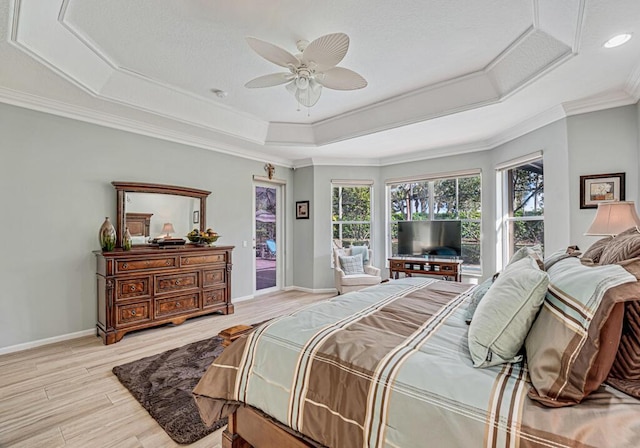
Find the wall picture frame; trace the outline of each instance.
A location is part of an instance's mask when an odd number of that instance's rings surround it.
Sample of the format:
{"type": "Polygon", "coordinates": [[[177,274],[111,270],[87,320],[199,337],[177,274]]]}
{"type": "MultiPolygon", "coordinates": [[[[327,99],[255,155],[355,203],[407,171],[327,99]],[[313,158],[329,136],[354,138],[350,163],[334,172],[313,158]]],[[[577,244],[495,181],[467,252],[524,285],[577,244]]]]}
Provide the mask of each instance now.
{"type": "Polygon", "coordinates": [[[580,177],[580,209],[588,209],[597,208],[598,204],[604,202],[621,201],[625,201],[625,173],[611,173],[609,174],[585,175],[580,177]]]}
{"type": "Polygon", "coordinates": [[[309,201],[297,201],[296,204],[296,219],[309,219],[310,213],[309,205],[309,201]]]}

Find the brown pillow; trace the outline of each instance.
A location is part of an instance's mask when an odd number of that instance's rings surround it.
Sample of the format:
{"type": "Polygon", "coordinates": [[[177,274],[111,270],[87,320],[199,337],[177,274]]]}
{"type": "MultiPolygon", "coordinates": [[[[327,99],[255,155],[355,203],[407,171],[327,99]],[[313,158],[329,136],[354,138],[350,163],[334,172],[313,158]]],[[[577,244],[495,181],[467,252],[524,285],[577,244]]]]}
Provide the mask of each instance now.
{"type": "Polygon", "coordinates": [[[584,398],[599,387],[606,378],[615,359],[623,323],[624,310],[620,303],[637,297],[640,286],[637,282],[636,270],[640,265],[640,258],[622,265],[592,266],[583,265],[579,259],[571,257],[557,262],[549,270],[550,282],[547,296],[538,316],[526,338],[525,345],[531,381],[533,386],[528,395],[532,399],[550,407],[568,406],[580,403],[584,398]]]}
{"type": "Polygon", "coordinates": [[[599,264],[612,264],[640,256],[640,233],[633,227],[621,233],[612,239],[605,247],[600,257],[599,264]]]}
{"type": "Polygon", "coordinates": [[[612,237],[608,236],[597,241],[588,248],[584,253],[582,257],[584,259],[591,259],[595,263],[599,263],[602,254],[608,244],[612,241],[612,237]]]}

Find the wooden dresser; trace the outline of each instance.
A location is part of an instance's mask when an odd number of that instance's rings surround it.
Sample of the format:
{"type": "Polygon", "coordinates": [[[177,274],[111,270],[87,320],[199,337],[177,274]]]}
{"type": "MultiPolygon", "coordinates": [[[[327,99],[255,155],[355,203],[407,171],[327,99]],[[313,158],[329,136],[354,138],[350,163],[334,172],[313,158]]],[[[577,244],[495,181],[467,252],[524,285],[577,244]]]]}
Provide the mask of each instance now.
{"type": "Polygon", "coordinates": [[[204,247],[187,245],[174,248],[163,248],[143,246],[135,246],[130,252],[119,249],[108,252],[96,251],[97,265],[97,290],[98,306],[97,333],[106,345],[120,341],[127,332],[156,326],[167,323],[182,324],[187,318],[212,313],[231,314],[235,310],[230,300],[231,292],[232,246],[204,247]]]}

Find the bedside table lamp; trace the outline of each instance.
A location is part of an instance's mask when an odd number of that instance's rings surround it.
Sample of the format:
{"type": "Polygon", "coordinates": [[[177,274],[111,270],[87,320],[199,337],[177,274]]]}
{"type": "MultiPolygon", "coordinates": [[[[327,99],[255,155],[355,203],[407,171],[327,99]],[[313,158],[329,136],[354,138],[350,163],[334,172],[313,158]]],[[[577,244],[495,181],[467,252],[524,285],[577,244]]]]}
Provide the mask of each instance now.
{"type": "Polygon", "coordinates": [[[173,223],[164,223],[163,227],[162,228],[162,233],[166,235],[163,236],[163,238],[171,238],[171,234],[176,232],[175,231],[175,230],[172,224],[173,223]]]}
{"type": "Polygon", "coordinates": [[[615,236],[628,229],[635,226],[637,231],[640,224],[640,218],[636,211],[634,202],[630,201],[624,202],[607,202],[599,203],[596,214],[593,221],[587,230],[584,235],[591,236],[615,236]]]}

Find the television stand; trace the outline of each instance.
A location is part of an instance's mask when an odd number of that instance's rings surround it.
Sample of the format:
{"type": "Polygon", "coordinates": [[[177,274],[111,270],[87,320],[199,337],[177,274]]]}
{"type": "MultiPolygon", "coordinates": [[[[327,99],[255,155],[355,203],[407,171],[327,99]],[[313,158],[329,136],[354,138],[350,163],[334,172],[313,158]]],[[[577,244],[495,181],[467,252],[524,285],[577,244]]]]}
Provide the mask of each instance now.
{"type": "Polygon", "coordinates": [[[389,264],[390,278],[398,279],[401,272],[408,277],[414,275],[422,275],[440,277],[445,280],[450,280],[458,282],[462,282],[461,268],[464,261],[456,258],[420,257],[402,257],[401,256],[388,258],[389,264]]]}

